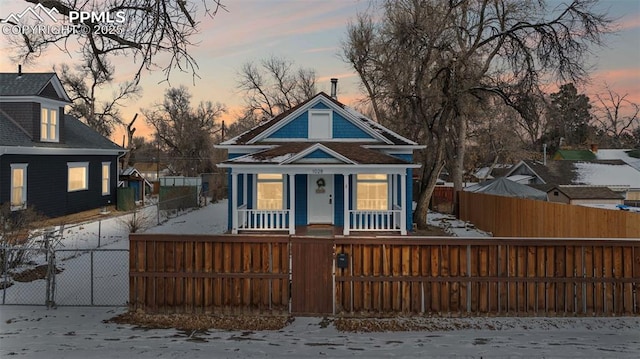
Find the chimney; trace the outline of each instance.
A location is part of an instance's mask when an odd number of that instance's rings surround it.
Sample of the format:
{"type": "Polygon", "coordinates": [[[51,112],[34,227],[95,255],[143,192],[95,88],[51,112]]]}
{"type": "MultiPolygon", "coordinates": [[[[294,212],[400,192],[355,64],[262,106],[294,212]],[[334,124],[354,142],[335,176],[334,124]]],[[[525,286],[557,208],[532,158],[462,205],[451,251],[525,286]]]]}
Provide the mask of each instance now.
{"type": "Polygon", "coordinates": [[[22,66],[20,63],[18,66],[18,77],[21,77],[22,75],[22,66]]]}
{"type": "Polygon", "coordinates": [[[591,152],[595,154],[597,154],[598,150],[598,144],[591,144],[590,147],[591,152]]]}
{"type": "Polygon", "coordinates": [[[332,99],[337,100],[337,85],[338,79],[336,78],[331,78],[331,98],[334,98],[332,99]]]}

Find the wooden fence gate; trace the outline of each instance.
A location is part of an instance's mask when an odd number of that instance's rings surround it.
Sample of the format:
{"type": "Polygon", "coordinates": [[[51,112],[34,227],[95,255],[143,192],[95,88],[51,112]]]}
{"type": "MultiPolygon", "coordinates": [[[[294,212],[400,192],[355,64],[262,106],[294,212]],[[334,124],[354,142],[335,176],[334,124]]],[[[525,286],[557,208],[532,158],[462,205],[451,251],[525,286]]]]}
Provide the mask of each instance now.
{"type": "Polygon", "coordinates": [[[291,239],[292,269],[291,312],[295,315],[310,315],[333,314],[333,280],[332,276],[334,248],[333,240],[329,238],[295,238],[291,239]]]}

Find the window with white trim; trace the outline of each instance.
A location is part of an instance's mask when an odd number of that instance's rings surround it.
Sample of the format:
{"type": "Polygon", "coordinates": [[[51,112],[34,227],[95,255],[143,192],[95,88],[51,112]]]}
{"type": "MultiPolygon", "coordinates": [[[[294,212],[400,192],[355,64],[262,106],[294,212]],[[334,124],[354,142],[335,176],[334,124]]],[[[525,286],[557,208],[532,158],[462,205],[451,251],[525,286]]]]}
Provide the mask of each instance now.
{"type": "Polygon", "coordinates": [[[102,162],[101,178],[102,182],[102,195],[109,195],[110,193],[110,169],[111,163],[109,162],[102,162]]]}
{"type": "Polygon", "coordinates": [[[67,163],[68,167],[68,192],[80,191],[88,189],[88,182],[89,162],[71,162],[67,163]]]}
{"type": "Polygon", "coordinates": [[[24,209],[26,208],[27,194],[27,168],[28,164],[10,164],[11,175],[10,180],[11,180],[10,205],[12,211],[24,209]]]}
{"type": "Polygon", "coordinates": [[[284,199],[283,192],[283,174],[257,174],[257,198],[256,209],[260,210],[281,209],[283,208],[284,199]]]}
{"type": "Polygon", "coordinates": [[[388,179],[386,174],[359,174],[356,176],[357,186],[356,192],[357,194],[357,210],[388,210],[388,179]]]}
{"type": "Polygon", "coordinates": [[[59,142],[58,110],[57,108],[53,108],[41,107],[41,141],[54,142],[59,142]]]}

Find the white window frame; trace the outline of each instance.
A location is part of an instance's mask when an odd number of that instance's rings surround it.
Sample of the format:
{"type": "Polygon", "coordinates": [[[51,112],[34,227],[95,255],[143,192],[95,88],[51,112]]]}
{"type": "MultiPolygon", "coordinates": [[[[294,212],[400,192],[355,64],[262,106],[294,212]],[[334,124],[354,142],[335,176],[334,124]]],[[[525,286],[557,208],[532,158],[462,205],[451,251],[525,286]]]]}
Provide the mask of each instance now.
{"type": "Polygon", "coordinates": [[[46,142],[59,142],[60,114],[60,110],[58,107],[46,106],[43,104],[41,105],[40,124],[40,137],[41,141],[46,142]],[[52,124],[52,119],[56,120],[52,124]],[[54,117],[51,113],[55,113],[54,117]]]}
{"type": "Polygon", "coordinates": [[[111,162],[102,162],[101,169],[101,184],[102,194],[103,196],[110,195],[110,191],[111,187],[110,183],[111,179],[110,173],[111,169],[111,162]],[[107,168],[106,177],[105,174],[105,166],[107,168]]]}
{"type": "Polygon", "coordinates": [[[325,109],[313,109],[308,111],[308,139],[325,140],[332,139],[333,135],[332,131],[333,127],[333,111],[325,109]],[[316,122],[313,121],[314,115],[320,115],[324,116],[328,115],[328,119],[325,125],[329,128],[323,128],[326,126],[318,126],[316,122]],[[316,126],[312,126],[312,122],[316,124],[316,126]]]}
{"type": "Polygon", "coordinates": [[[282,187],[282,195],[281,204],[280,208],[274,209],[272,210],[280,210],[285,208],[286,204],[286,187],[285,178],[287,177],[282,174],[276,173],[259,173],[255,174],[254,189],[254,196],[253,196],[255,203],[255,210],[271,210],[269,209],[259,208],[258,187],[259,183],[281,183],[282,187]],[[266,178],[260,179],[260,175],[281,175],[280,179],[271,178],[265,179],[266,178]]]}
{"type": "Polygon", "coordinates": [[[369,175],[366,173],[362,174],[356,174],[354,177],[355,187],[355,204],[356,210],[387,210],[390,208],[391,202],[389,198],[389,188],[390,190],[389,181],[389,174],[381,173],[374,173],[370,175],[382,175],[386,176],[385,179],[360,179],[359,176],[362,175],[369,175]],[[386,184],[386,200],[387,204],[385,209],[360,208],[359,204],[359,200],[358,185],[361,183],[367,183],[386,184]]]}
{"type": "Polygon", "coordinates": [[[73,192],[84,191],[89,189],[89,162],[67,162],[68,169],[67,180],[67,186],[68,192],[73,192]],[[69,175],[72,168],[85,168],[85,177],[84,181],[85,181],[83,188],[71,188],[70,176],[69,175]]]}
{"type": "Polygon", "coordinates": [[[10,210],[13,211],[22,210],[26,208],[27,204],[27,168],[28,164],[24,163],[17,163],[15,164],[10,164],[10,200],[9,198],[10,206],[10,210]],[[21,198],[22,202],[18,205],[14,205],[12,202],[13,198],[13,192],[15,187],[14,180],[14,171],[19,169],[23,171],[23,180],[21,198]]]}

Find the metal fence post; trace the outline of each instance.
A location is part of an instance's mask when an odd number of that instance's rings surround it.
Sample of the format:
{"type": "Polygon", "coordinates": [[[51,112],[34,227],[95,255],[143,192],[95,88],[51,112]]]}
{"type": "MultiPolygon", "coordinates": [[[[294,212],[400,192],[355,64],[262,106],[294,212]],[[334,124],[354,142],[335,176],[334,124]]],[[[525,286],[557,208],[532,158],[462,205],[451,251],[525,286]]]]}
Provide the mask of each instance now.
{"type": "Polygon", "coordinates": [[[3,262],[4,277],[3,288],[3,294],[2,303],[4,306],[6,299],[6,291],[8,284],[8,262],[7,258],[8,254],[8,249],[6,248],[2,248],[3,256],[2,254],[3,262]]]}
{"type": "Polygon", "coordinates": [[[98,237],[98,243],[97,247],[99,248],[101,245],[101,219],[99,220],[98,237]]]}
{"type": "Polygon", "coordinates": [[[91,275],[90,282],[90,287],[91,293],[90,291],[91,300],[91,304],[93,307],[94,303],[94,252],[92,249],[90,252],[90,277],[91,275]]]}

